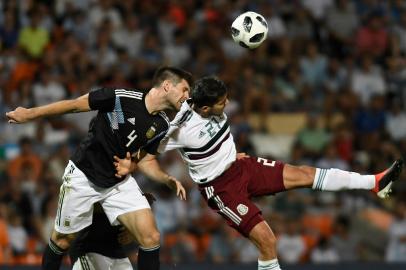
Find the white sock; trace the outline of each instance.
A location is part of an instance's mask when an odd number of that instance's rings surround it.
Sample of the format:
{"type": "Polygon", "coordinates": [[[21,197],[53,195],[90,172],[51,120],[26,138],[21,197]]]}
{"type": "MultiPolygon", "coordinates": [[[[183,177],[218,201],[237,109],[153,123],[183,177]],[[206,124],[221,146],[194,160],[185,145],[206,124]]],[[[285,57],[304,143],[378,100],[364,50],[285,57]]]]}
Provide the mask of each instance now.
{"type": "Polygon", "coordinates": [[[375,175],[361,175],[354,172],[350,172],[332,168],[333,169],[316,169],[316,172],[312,188],[316,190],[336,191],[344,189],[363,189],[370,190],[375,187],[375,175]]]}
{"type": "Polygon", "coordinates": [[[264,261],[258,260],[258,270],[281,270],[277,259],[271,259],[273,260],[264,261]]]}

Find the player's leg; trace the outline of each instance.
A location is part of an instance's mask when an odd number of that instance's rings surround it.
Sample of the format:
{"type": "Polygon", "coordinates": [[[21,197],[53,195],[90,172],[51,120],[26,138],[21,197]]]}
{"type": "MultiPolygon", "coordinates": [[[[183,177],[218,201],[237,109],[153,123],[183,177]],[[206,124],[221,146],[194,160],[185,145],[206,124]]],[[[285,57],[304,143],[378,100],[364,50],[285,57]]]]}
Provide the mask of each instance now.
{"type": "MultiPolygon", "coordinates": [[[[259,249],[258,269],[265,270],[280,270],[277,258],[276,249],[276,239],[272,231],[263,218],[260,210],[250,199],[249,194],[243,191],[247,188],[247,182],[251,177],[251,173],[247,170],[240,170],[244,165],[247,160],[238,164],[242,166],[234,166],[219,179],[216,179],[212,185],[210,183],[199,186],[201,194],[207,202],[210,208],[214,210],[218,213],[226,220],[228,225],[235,229],[241,234],[249,239],[259,249]]],[[[282,177],[282,166],[279,169],[280,180],[282,177]]]]}
{"type": "Polygon", "coordinates": [[[159,258],[160,244],[160,234],[157,228],[155,220],[149,204],[147,200],[139,188],[134,178],[129,177],[116,188],[120,191],[105,198],[101,203],[106,214],[112,224],[116,223],[118,221],[127,228],[127,229],[134,237],[140,245],[138,260],[138,269],[149,270],[157,270],[160,266],[159,258]]]}
{"type": "Polygon", "coordinates": [[[249,233],[249,238],[252,243],[256,246],[259,252],[258,265],[258,269],[263,270],[280,270],[280,268],[277,257],[276,246],[276,238],[266,221],[262,221],[253,227],[253,228],[249,233]]]}
{"type": "Polygon", "coordinates": [[[70,244],[74,239],[76,235],[75,233],[69,234],[65,234],[59,233],[53,229],[49,242],[47,246],[44,251],[42,261],[42,269],[47,269],[51,270],[60,268],[61,262],[63,258],[70,246],[70,244]]]}
{"type": "Polygon", "coordinates": [[[356,173],[333,168],[329,169],[322,169],[306,166],[295,166],[287,164],[284,166],[283,173],[283,182],[286,189],[289,189],[305,187],[311,187],[316,190],[336,191],[346,189],[361,189],[372,190],[377,193],[379,197],[384,197],[388,196],[391,187],[394,181],[398,179],[403,166],[403,160],[397,160],[388,169],[381,173],[374,175],[363,175],[356,173]]]}
{"type": "Polygon", "coordinates": [[[85,175],[70,161],[63,176],[63,184],[61,185],[58,204],[57,214],[55,220],[55,226],[51,235],[49,243],[44,251],[42,261],[42,269],[51,270],[56,270],[60,268],[62,259],[76,235],[75,233],[88,226],[92,223],[92,218],[93,204],[97,199],[98,195],[90,185],[85,175]]]}
{"type": "Polygon", "coordinates": [[[138,242],[140,246],[138,254],[138,269],[152,270],[156,270],[160,268],[159,251],[160,253],[160,234],[157,228],[154,216],[150,209],[143,209],[128,213],[118,216],[118,220],[124,225],[135,238],[138,242]]]}

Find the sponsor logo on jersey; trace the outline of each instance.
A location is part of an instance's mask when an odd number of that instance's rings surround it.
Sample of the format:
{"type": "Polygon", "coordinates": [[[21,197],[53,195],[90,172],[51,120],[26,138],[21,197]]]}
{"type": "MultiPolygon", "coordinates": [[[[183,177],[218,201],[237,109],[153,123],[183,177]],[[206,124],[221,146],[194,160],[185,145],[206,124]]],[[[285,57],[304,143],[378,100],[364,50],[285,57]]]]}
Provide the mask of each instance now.
{"type": "Polygon", "coordinates": [[[239,204],[237,207],[237,209],[238,213],[242,216],[246,215],[248,213],[249,209],[246,205],[242,204],[239,204]]]}
{"type": "Polygon", "coordinates": [[[147,139],[151,139],[155,134],[156,132],[156,128],[153,126],[152,126],[147,130],[146,135],[147,139]]]}
{"type": "Polygon", "coordinates": [[[135,125],[135,118],[134,117],[132,118],[128,118],[127,121],[131,123],[133,125],[135,125]]]}
{"type": "Polygon", "coordinates": [[[201,130],[198,137],[199,139],[203,137],[206,133],[202,131],[201,130]]]}

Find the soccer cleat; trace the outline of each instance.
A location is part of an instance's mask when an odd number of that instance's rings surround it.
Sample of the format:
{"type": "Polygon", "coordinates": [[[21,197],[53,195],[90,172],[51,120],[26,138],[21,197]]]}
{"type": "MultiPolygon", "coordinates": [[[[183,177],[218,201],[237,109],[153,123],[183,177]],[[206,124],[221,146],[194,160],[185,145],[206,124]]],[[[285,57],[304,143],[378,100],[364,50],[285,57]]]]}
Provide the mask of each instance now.
{"type": "Polygon", "coordinates": [[[403,160],[401,159],[397,159],[389,168],[384,171],[380,173],[375,175],[375,183],[376,181],[375,187],[373,190],[377,195],[377,196],[381,198],[385,198],[389,197],[390,193],[393,192],[391,188],[393,184],[399,177],[403,167],[403,160]]]}

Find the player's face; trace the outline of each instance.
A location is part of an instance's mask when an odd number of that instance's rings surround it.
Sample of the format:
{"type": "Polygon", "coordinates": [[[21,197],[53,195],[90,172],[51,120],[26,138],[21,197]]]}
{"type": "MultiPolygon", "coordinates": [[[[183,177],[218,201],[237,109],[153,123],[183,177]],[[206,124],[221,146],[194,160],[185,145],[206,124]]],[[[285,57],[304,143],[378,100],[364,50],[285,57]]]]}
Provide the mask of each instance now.
{"type": "Polygon", "coordinates": [[[175,84],[171,82],[169,84],[168,96],[168,100],[170,104],[174,110],[179,111],[183,102],[189,98],[190,87],[187,81],[183,79],[182,81],[176,84],[175,84]]]}
{"type": "Polygon", "coordinates": [[[211,105],[209,114],[211,115],[220,116],[223,114],[225,106],[229,103],[228,96],[226,93],[224,96],[219,99],[219,101],[212,106],[211,105]]]}

